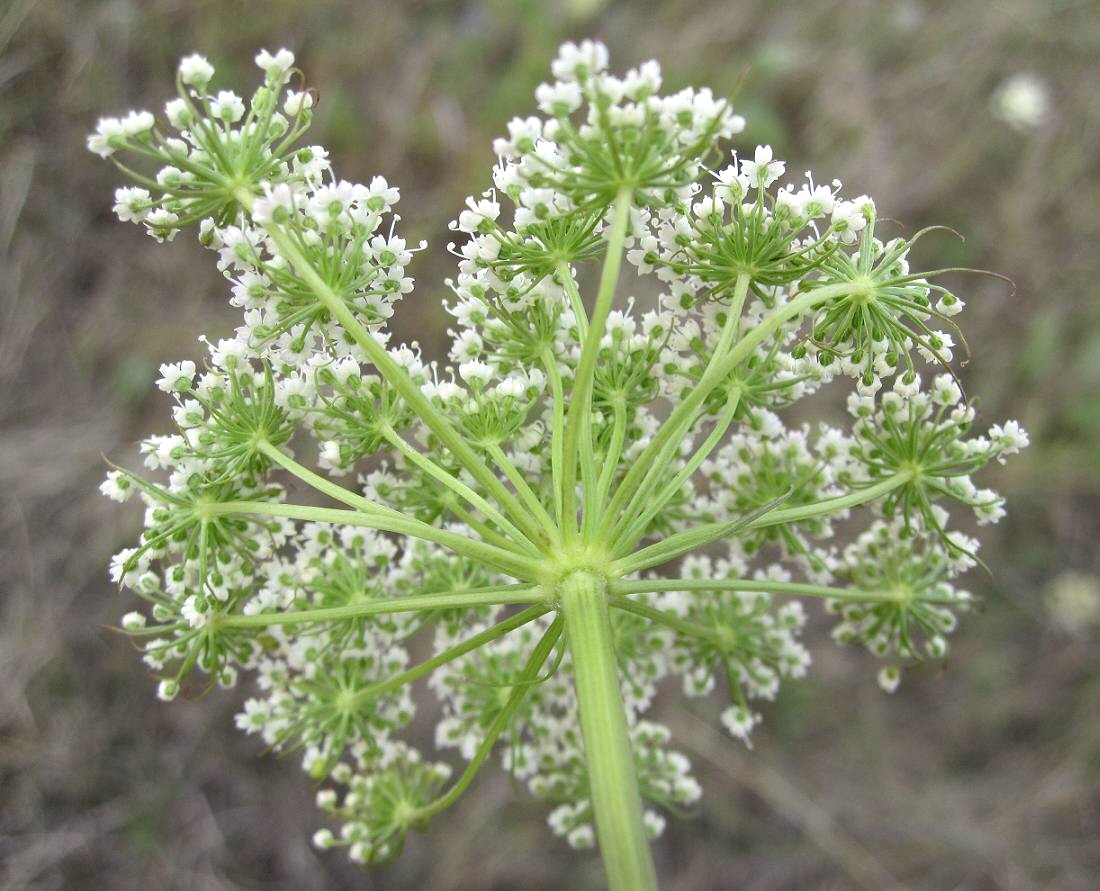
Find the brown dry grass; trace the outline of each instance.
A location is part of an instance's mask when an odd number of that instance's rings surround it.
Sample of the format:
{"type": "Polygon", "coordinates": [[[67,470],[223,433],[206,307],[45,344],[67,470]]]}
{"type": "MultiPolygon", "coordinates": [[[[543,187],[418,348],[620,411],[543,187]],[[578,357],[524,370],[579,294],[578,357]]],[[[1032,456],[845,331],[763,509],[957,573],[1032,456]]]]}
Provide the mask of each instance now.
{"type": "MultiPolygon", "coordinates": [[[[367,875],[305,844],[318,820],[308,782],[294,764],[266,757],[232,729],[233,696],[161,706],[128,644],[103,629],[128,608],[104,576],[107,557],[134,535],[136,518],[95,496],[103,452],[126,462],[140,434],[164,426],[164,406],[148,386],[158,361],[196,353],[195,334],[231,327],[222,282],[189,238],[161,250],[108,215],[113,172],[82,150],[97,114],[161,104],[177,56],[198,48],[218,63],[228,81],[247,75],[255,48],[291,44],[322,95],[317,131],[349,179],[381,173],[402,186],[406,234],[445,245],[445,223],[466,193],[485,183],[488,140],[521,111],[563,36],[601,35],[619,66],[659,55],[674,86],[695,81],[727,90],[752,65],[740,104],[751,120],[746,141],[773,141],[794,172],[810,165],[875,196],[884,212],[913,226],[942,222],[968,235],[932,245],[951,262],[999,270],[1018,284],[1014,298],[990,279],[959,280],[970,301],[965,327],[976,353],[964,376],[989,418],[1018,414],[1032,431],[1035,447],[996,481],[1010,497],[1011,518],[986,540],[994,578],[974,577],[986,614],[963,623],[949,671],[919,673],[892,699],[878,694],[868,659],[821,644],[812,680],[784,691],[751,754],[713,735],[713,712],[686,713],[671,700],[664,710],[709,791],[695,820],[673,824],[656,853],[670,889],[890,888],[1085,891],[1100,883],[1100,684],[1095,628],[1070,636],[1052,623],[1043,596],[1051,579],[1070,566],[1096,577],[1100,492],[1100,354],[1097,245],[1100,241],[1100,4],[1038,0],[787,3],[739,2],[408,3],[172,0],[10,0],[0,7],[0,782],[0,884],[7,888],[595,888],[599,866],[549,838],[540,807],[513,795],[506,778],[488,776],[395,866],[367,875]],[[1049,83],[1054,107],[1047,127],[1019,136],[990,116],[989,94],[1019,68],[1035,71],[1049,83]]],[[[438,250],[414,268],[422,289],[401,311],[399,323],[439,350],[437,296],[449,266],[438,250]]]]}

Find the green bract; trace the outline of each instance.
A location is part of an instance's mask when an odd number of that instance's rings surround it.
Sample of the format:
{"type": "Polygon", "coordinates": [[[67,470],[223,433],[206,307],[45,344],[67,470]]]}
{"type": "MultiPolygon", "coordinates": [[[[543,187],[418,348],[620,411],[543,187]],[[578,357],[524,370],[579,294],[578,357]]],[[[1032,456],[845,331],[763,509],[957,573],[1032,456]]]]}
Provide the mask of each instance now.
{"type": "Polygon", "coordinates": [[[537,97],[546,118],[515,119],[497,144],[492,189],[470,199],[451,228],[463,237],[448,310],[455,324],[447,363],[427,362],[415,344],[393,345],[386,323],[415,285],[406,272],[414,254],[393,228],[400,191],[379,177],[362,186],[334,178],[322,147],[294,148],[309,119],[309,94],[285,90],[294,57],[286,50],[256,58],[267,77],[249,107],[229,91],[212,92],[213,68],[198,55],[184,59],[167,117],[176,135],[164,136],[149,112],[103,120],[88,146],[98,154],[153,167],[116,195],[116,211],[162,241],[190,224],[217,257],[243,321],[234,336],[211,342],[203,370],[191,361],[163,364],[157,387],[172,397],[175,432],[146,438],[141,450],[156,481],[115,469],[101,488],[112,499],[145,501],[145,533],[112,563],[112,576],[149,605],[123,619],[169,699],[206,688],[198,673],[227,686],[247,676],[251,693],[237,724],[278,750],[302,749],[304,768],[323,785],[317,802],[341,827],[317,832],[319,847],[344,846],[358,863],[395,857],[408,834],[459,798],[490,759],[550,805],[550,827],[578,848],[598,843],[612,888],[643,891],[656,885],[648,842],[701,794],[669,730],[644,717],[672,676],[687,696],[722,696],[721,723],[745,743],[783,680],[807,673],[801,598],[820,598],[843,617],[836,634],[891,660],[878,680],[894,690],[902,662],[943,657],[956,610],[970,602],[953,580],[973,563],[977,543],[952,528],[951,507],[966,506],[984,523],[1001,517],[1002,501],[970,476],[1028,445],[1015,421],[975,436],[975,414],[951,373],[929,374],[951,361],[952,335],[940,328],[963,304],[906,266],[910,242],[878,240],[874,201],[842,198],[839,183],[776,186],[786,169],[767,145],[711,175],[707,171],[745,122],[706,89],[663,96],[656,62],[613,77],[602,44],[564,45],[537,97]],[[781,412],[825,387],[850,390],[851,428],[788,426],[781,412]],[[435,745],[466,763],[458,773],[412,748],[413,684],[423,678],[440,705],[435,745]],[[623,299],[624,261],[661,290],[656,300],[623,299]],[[845,549],[834,544],[834,519],[869,515],[870,530],[845,549]],[[600,266],[593,293],[582,293],[580,266],[600,266]],[[285,481],[312,496],[289,504],[285,481]]]}

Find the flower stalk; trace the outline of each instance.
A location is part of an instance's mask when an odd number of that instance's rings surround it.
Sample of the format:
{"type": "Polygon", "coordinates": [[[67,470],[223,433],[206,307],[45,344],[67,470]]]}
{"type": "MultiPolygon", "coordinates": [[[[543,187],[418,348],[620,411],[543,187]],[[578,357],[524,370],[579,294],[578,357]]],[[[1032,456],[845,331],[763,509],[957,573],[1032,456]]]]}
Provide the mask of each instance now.
{"type": "Polygon", "coordinates": [[[581,571],[566,576],[557,588],[566,633],[574,663],[574,678],[598,842],[611,891],[644,891],[657,888],[656,877],[642,816],[642,808],[632,747],[620,689],[620,678],[615,656],[605,580],[592,573],[581,571]]]}

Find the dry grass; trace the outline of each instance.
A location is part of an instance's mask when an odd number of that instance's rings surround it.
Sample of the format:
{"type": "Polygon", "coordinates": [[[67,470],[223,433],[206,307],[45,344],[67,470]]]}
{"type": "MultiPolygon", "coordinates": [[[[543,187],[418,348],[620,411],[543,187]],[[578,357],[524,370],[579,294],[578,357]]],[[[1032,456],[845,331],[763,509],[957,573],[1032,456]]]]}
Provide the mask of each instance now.
{"type": "MultiPolygon", "coordinates": [[[[699,80],[727,90],[752,65],[739,105],[751,119],[747,140],[774,142],[796,172],[807,166],[839,176],[910,227],[942,222],[968,235],[964,244],[945,237],[924,249],[955,263],[999,270],[1017,282],[1015,297],[993,279],[959,279],[970,300],[966,329],[977,355],[964,374],[989,419],[1008,412],[1023,417],[1037,445],[998,482],[1010,497],[1012,518],[989,538],[987,559],[997,574],[971,580],[986,602],[985,615],[964,623],[948,672],[924,671],[890,699],[877,692],[867,658],[822,644],[812,679],[783,693],[751,754],[713,736],[713,713],[664,709],[709,791],[695,820],[672,825],[656,851],[669,888],[1092,889],[1100,876],[1100,673],[1095,657],[1096,630],[1069,637],[1050,621],[1043,595],[1052,577],[1070,567],[1097,576],[1100,523],[1100,263],[1100,104],[1100,6],[1094,2],[769,2],[535,3],[234,2],[9,0],[0,12],[0,592],[0,882],[6,888],[596,888],[601,878],[594,860],[574,856],[544,832],[542,808],[513,794],[506,776],[487,777],[396,865],[365,876],[336,855],[317,857],[305,843],[317,821],[308,782],[294,764],[266,757],[232,729],[232,695],[161,707],[126,640],[103,630],[127,609],[104,575],[107,557],[134,534],[136,519],[95,496],[103,452],[126,462],[140,434],[164,426],[164,407],[148,386],[157,362],[196,352],[195,334],[231,327],[222,282],[190,239],[159,250],[108,215],[113,172],[83,151],[83,137],[99,113],[161,103],[177,56],[201,48],[230,78],[246,74],[255,48],[291,44],[322,93],[317,129],[348,178],[380,173],[402,185],[406,234],[445,245],[446,221],[465,195],[487,181],[488,141],[512,114],[523,112],[559,39],[599,34],[621,66],[659,55],[673,85],[699,80]],[[1035,70],[1050,86],[1054,106],[1046,128],[1020,136],[991,117],[988,98],[1003,78],[1019,69],[1035,70]]],[[[422,290],[399,311],[399,323],[439,351],[437,298],[448,261],[438,252],[415,263],[422,290]]]]}

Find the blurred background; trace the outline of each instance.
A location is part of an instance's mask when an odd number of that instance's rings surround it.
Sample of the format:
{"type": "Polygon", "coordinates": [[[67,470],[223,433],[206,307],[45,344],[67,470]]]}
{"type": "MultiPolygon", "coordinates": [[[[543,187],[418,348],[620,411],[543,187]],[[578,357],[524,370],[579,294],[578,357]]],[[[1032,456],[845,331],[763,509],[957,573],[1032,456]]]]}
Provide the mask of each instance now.
{"type": "Polygon", "coordinates": [[[135,466],[135,441],[168,425],[167,403],[151,385],[159,362],[199,356],[198,333],[227,334],[237,321],[213,262],[188,233],[162,248],[109,213],[117,173],[83,149],[98,116],[163,106],[179,56],[197,49],[219,67],[218,84],[250,93],[257,49],[290,46],[321,96],[312,139],[330,147],[340,176],[359,181],[380,173],[402,188],[403,235],[433,244],[413,262],[419,290],[399,308],[395,328],[436,357],[443,347],[442,279],[452,273],[446,226],[467,195],[489,185],[490,141],[512,116],[533,111],[532,95],[561,39],[596,36],[608,43],[616,71],[657,56],[671,88],[704,83],[725,94],[748,72],[735,105],[750,123],[738,146],[771,142],[795,176],[811,166],[820,181],[840,176],[850,195],[866,192],[908,231],[939,223],[966,236],[934,235],[920,243],[918,262],[994,269],[1016,283],[959,275],[951,283],[969,303],[962,322],[975,357],[961,372],[987,423],[1018,416],[1032,433],[1032,449],[983,480],[1009,496],[1009,518],[982,535],[991,573],[966,580],[985,605],[957,631],[949,666],[913,671],[893,698],[877,690],[871,657],[831,645],[820,622],[809,632],[816,663],[808,681],[786,685],[749,751],[718,734],[715,703],[685,708],[673,694],[658,707],[707,791],[692,819],[671,822],[655,853],[668,889],[1092,889],[1100,887],[1100,418],[1100,5],[1094,0],[836,0],[832,2],[507,2],[152,0],[5,0],[0,5],[0,781],[0,886],[5,888],[210,889],[583,889],[601,886],[597,858],[573,854],[544,827],[545,811],[491,770],[394,865],[366,873],[307,844],[321,820],[298,760],[269,757],[231,725],[241,691],[164,706],[126,639],[104,630],[131,607],[106,578],[108,556],[134,538],[141,518],[97,496],[104,455],[135,466]]]}

